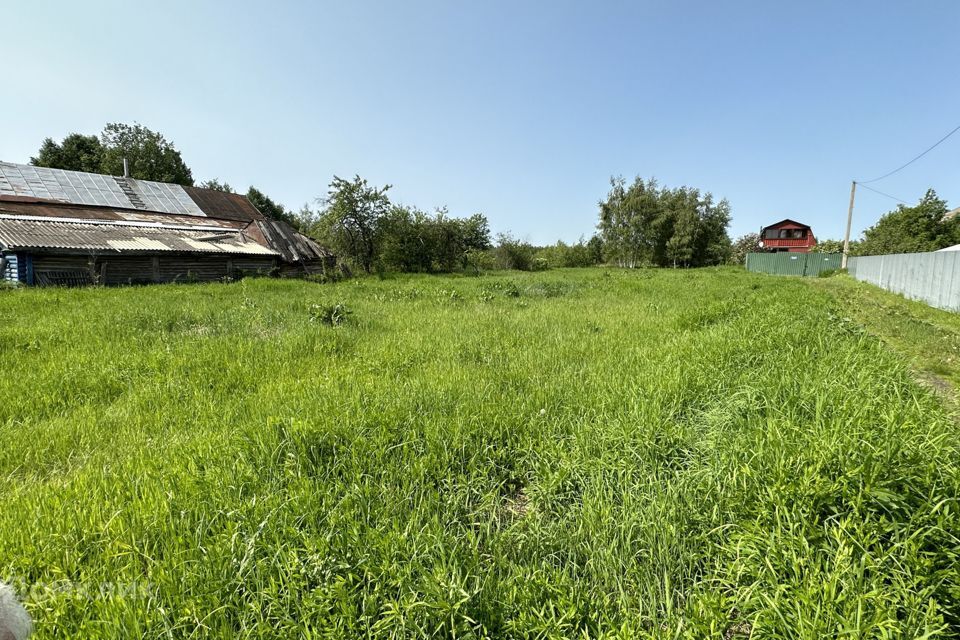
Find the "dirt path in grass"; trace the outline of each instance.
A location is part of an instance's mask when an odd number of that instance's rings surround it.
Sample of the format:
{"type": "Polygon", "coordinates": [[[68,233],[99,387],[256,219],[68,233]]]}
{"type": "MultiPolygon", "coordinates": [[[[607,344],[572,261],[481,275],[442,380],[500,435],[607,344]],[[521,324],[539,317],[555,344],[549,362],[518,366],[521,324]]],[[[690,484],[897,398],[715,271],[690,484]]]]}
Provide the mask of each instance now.
{"type": "Polygon", "coordinates": [[[960,314],[933,308],[921,302],[913,301],[871,285],[859,282],[845,274],[828,278],[810,280],[811,285],[825,290],[830,293],[836,304],[839,312],[862,327],[867,333],[878,338],[908,361],[919,382],[934,391],[960,418],[960,314]]]}

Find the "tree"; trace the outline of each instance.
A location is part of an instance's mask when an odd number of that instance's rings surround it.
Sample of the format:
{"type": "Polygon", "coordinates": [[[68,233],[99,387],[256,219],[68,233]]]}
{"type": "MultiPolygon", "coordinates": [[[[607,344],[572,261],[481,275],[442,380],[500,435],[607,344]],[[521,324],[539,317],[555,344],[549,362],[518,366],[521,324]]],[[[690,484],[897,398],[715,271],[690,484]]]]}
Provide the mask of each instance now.
{"type": "Polygon", "coordinates": [[[115,175],[123,175],[123,158],[128,160],[130,176],[137,179],[179,184],[189,186],[193,184],[192,172],[184,162],[179,151],[162,135],[139,124],[108,123],[101,134],[101,142],[105,150],[100,172],[115,175]]]}
{"type": "Polygon", "coordinates": [[[44,140],[36,157],[31,157],[30,163],[36,166],[84,172],[100,173],[105,150],[96,135],[87,136],[76,133],[71,133],[59,144],[49,137],[44,140]]]}
{"type": "Polygon", "coordinates": [[[947,246],[960,242],[960,221],[956,218],[945,220],[948,209],[945,201],[937,196],[933,189],[929,189],[917,205],[910,207],[901,204],[893,211],[886,214],[874,225],[864,231],[864,238],[858,250],[861,255],[874,255],[936,251],[947,246]]]}
{"type": "Polygon", "coordinates": [[[383,268],[389,270],[424,272],[440,271],[447,272],[465,268],[472,253],[485,251],[491,247],[488,221],[484,215],[476,214],[468,218],[452,218],[446,208],[439,209],[434,215],[399,205],[393,205],[377,223],[377,263],[383,268]]]}
{"type": "Polygon", "coordinates": [[[407,272],[424,272],[430,270],[433,262],[431,232],[427,229],[429,216],[420,210],[399,205],[393,205],[379,221],[377,231],[378,241],[377,245],[378,251],[377,261],[383,269],[407,272]]]}
{"type": "Polygon", "coordinates": [[[513,269],[525,271],[530,271],[547,266],[536,259],[537,249],[529,243],[518,239],[508,232],[498,234],[496,247],[493,251],[497,266],[503,269],[513,269]]]}
{"type": "Polygon", "coordinates": [[[462,242],[465,251],[484,251],[492,248],[491,235],[488,219],[480,212],[460,221],[462,236],[462,242]]]}
{"type": "Polygon", "coordinates": [[[587,247],[590,260],[590,264],[595,265],[602,264],[604,260],[604,244],[600,235],[593,235],[587,243],[587,247]]]}
{"type": "MultiPolygon", "coordinates": [[[[672,215],[672,232],[666,240],[665,249],[666,257],[675,269],[679,264],[684,266],[689,265],[693,257],[698,233],[698,223],[697,212],[695,208],[686,206],[683,201],[675,203],[675,207],[670,207],[668,215],[672,215]]],[[[671,194],[674,199],[686,199],[687,193],[671,194]]]]}
{"type": "Polygon", "coordinates": [[[594,236],[587,242],[581,237],[576,244],[569,245],[559,240],[555,245],[544,247],[537,252],[537,257],[543,258],[550,267],[585,267],[599,264],[602,260],[602,249],[596,241],[598,237],[594,236]]]}
{"type": "Polygon", "coordinates": [[[431,213],[416,208],[391,203],[387,195],[391,185],[380,187],[371,185],[358,175],[349,181],[334,175],[326,198],[321,199],[322,209],[314,212],[304,208],[298,216],[308,233],[325,243],[339,255],[365,271],[448,272],[472,267],[479,269],[478,255],[487,253],[491,246],[489,224],[485,216],[478,214],[463,218],[453,217],[444,206],[431,213]]]}
{"type": "Polygon", "coordinates": [[[38,166],[111,175],[123,175],[123,159],[127,159],[131,178],[188,185],[193,185],[192,173],[175,147],[160,134],[138,124],[109,123],[105,126],[99,138],[72,133],[58,144],[50,138],[45,139],[36,157],[31,157],[31,164],[38,166]]]}
{"type": "Polygon", "coordinates": [[[654,178],[646,181],[638,177],[628,188],[623,178],[611,178],[611,188],[606,200],[600,202],[599,234],[608,258],[622,266],[631,267],[644,265],[695,267],[722,263],[728,260],[731,251],[730,240],[726,230],[730,220],[730,207],[726,199],[715,203],[711,194],[687,187],[671,189],[660,187],[654,178]]]}
{"type": "Polygon", "coordinates": [[[377,247],[377,225],[390,209],[390,202],[386,194],[391,185],[378,188],[370,185],[357,174],[352,181],[335,176],[330,184],[327,198],[323,199],[326,209],[322,216],[321,225],[326,234],[341,254],[351,259],[366,272],[371,272],[375,262],[377,247]]]}
{"type": "Polygon", "coordinates": [[[637,267],[643,262],[653,262],[653,239],[650,235],[653,231],[653,217],[655,210],[654,194],[658,187],[655,179],[647,182],[637,178],[628,191],[624,177],[612,177],[610,181],[611,187],[606,200],[599,203],[600,211],[599,231],[610,258],[622,267],[637,267]]]}
{"type": "Polygon", "coordinates": [[[842,253],[843,249],[843,241],[834,239],[819,239],[813,251],[824,253],[842,253]]]}
{"type": "Polygon", "coordinates": [[[738,237],[732,244],[730,263],[735,264],[745,264],[747,253],[757,252],[759,248],[760,235],[757,233],[748,233],[738,237]]]}
{"type": "Polygon", "coordinates": [[[246,194],[247,199],[266,217],[285,222],[296,228],[300,229],[306,222],[306,219],[301,220],[299,216],[293,212],[289,210],[283,205],[274,201],[261,191],[251,185],[246,194]]]}
{"type": "Polygon", "coordinates": [[[199,188],[207,189],[217,191],[234,194],[235,192],[229,184],[225,182],[220,182],[218,178],[213,178],[200,183],[199,188]]]}

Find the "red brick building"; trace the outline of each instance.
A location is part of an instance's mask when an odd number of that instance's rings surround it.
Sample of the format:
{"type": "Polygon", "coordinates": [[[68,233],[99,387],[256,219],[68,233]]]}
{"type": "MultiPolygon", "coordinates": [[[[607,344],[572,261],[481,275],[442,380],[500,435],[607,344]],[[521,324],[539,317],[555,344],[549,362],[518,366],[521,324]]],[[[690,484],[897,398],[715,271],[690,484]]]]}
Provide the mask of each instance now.
{"type": "Polygon", "coordinates": [[[806,253],[812,251],[816,244],[816,239],[810,226],[789,219],[785,219],[761,229],[760,233],[759,250],[766,252],[799,252],[806,253]]]}

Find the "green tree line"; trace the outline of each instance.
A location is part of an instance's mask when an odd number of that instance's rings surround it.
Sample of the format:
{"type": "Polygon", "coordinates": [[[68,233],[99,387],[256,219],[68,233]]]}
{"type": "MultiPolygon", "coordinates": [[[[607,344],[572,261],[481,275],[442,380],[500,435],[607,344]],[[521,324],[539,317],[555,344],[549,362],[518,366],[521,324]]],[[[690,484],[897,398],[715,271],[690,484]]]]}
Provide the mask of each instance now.
{"type": "MultiPolygon", "coordinates": [[[[621,178],[611,178],[611,190],[601,203],[596,235],[570,244],[561,241],[549,246],[536,246],[507,232],[492,236],[487,218],[480,212],[459,218],[442,207],[431,213],[390,200],[391,185],[376,186],[359,176],[349,179],[335,176],[315,207],[305,206],[294,212],[251,184],[245,195],[264,215],[287,222],[325,244],[346,262],[362,271],[448,272],[493,269],[533,270],[597,265],[694,267],[724,263],[733,252],[726,231],[730,218],[730,204],[692,187],[668,188],[637,178],[630,186],[621,178]]],[[[132,178],[194,186],[194,175],[174,144],[158,133],[138,124],[109,123],[98,136],[72,133],[59,142],[46,138],[31,163],[38,166],[117,175],[123,172],[123,161],[126,157],[132,178]]],[[[199,187],[235,193],[230,184],[215,178],[198,183],[199,187]]]]}
{"type": "Polygon", "coordinates": [[[731,243],[727,231],[731,216],[729,203],[724,199],[716,202],[712,195],[690,187],[669,188],[660,186],[655,179],[644,180],[638,176],[629,186],[621,176],[610,180],[611,187],[605,200],[600,202],[599,232],[607,260],[624,267],[647,266],[697,267],[721,264],[728,261],[731,253],[731,243]]]}

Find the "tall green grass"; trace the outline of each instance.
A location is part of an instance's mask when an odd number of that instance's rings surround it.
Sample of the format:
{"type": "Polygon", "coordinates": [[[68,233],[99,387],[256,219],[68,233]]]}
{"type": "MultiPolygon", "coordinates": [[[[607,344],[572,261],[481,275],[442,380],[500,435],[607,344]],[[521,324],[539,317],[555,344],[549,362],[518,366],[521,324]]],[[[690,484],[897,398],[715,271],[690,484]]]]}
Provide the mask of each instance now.
{"type": "Polygon", "coordinates": [[[404,277],[324,285],[259,279],[227,285],[177,285],[120,289],[2,291],[0,301],[0,576],[29,589],[28,606],[42,638],[341,637],[624,637],[951,637],[960,630],[960,458],[956,425],[935,397],[913,382],[903,362],[841,313],[827,291],[804,282],[727,270],[643,271],[583,270],[476,277],[404,277]]]}

